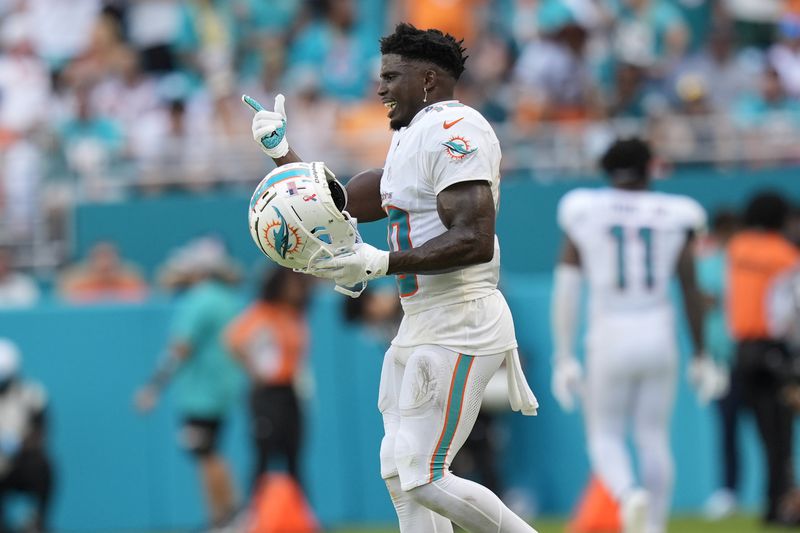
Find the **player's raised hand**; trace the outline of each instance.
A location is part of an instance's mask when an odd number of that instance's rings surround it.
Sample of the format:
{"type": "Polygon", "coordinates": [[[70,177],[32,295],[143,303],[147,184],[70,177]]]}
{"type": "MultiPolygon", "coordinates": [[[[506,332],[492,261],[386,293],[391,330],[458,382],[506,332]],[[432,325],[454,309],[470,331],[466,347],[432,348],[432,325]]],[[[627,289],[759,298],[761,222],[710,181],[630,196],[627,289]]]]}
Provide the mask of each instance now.
{"type": "Polygon", "coordinates": [[[247,95],[242,95],[242,101],[256,112],[252,122],[252,133],[254,139],[268,156],[275,159],[285,156],[289,151],[289,145],[286,136],[286,126],[285,97],[279,93],[276,97],[273,111],[266,110],[258,101],[247,95]]]}
{"type": "Polygon", "coordinates": [[[551,386],[552,392],[563,411],[570,412],[574,410],[582,389],[583,373],[580,363],[573,356],[555,357],[551,386]]]}

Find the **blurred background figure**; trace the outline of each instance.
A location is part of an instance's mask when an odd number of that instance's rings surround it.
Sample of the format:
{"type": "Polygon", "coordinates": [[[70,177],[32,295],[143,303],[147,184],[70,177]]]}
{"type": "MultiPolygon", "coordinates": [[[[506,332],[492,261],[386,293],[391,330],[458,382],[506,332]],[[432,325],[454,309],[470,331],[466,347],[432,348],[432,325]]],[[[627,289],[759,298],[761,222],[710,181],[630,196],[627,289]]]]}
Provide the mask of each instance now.
{"type": "Polygon", "coordinates": [[[702,207],[689,197],[650,192],[652,152],[646,142],[636,138],[615,140],[599,162],[611,185],[602,189],[575,189],[563,197],[558,206],[558,223],[565,235],[560,260],[556,267],[552,303],[552,337],[554,342],[552,392],[562,409],[569,412],[581,401],[587,433],[587,446],[592,469],[618,503],[625,533],[661,533],[666,532],[674,480],[674,470],[669,427],[678,372],[678,351],[674,308],[669,293],[670,280],[677,278],[682,289],[684,312],[688,319],[694,351],[688,374],[701,401],[708,402],[717,392],[710,386],[716,377],[713,363],[704,350],[702,297],[696,284],[694,250],[696,235],[705,226],[706,216],[702,207]],[[585,374],[574,349],[583,280],[589,289],[585,374]],[[634,440],[639,476],[634,470],[633,458],[626,444],[629,429],[634,440]]]}
{"type": "Polygon", "coordinates": [[[735,235],[728,244],[727,308],[731,333],[736,342],[735,380],[739,383],[744,404],[753,412],[759,432],[767,473],[763,522],[768,525],[799,525],[796,518],[781,515],[782,503],[794,486],[793,449],[793,412],[785,397],[786,389],[793,381],[792,358],[785,340],[771,336],[768,326],[767,301],[770,285],[783,274],[798,266],[800,262],[800,251],[782,235],[789,212],[787,204],[779,193],[763,192],[752,198],[745,209],[743,220],[743,230],[735,235]]]}
{"type": "Polygon", "coordinates": [[[242,376],[225,345],[223,337],[225,327],[242,307],[234,287],[239,278],[238,271],[219,241],[209,238],[200,238],[191,242],[172,256],[165,268],[164,279],[173,287],[182,290],[172,321],[169,343],[155,373],[148,383],[136,393],[135,402],[139,410],[146,413],[154,408],[164,387],[176,377],[176,406],[181,422],[180,445],[197,460],[211,526],[217,528],[227,526],[233,521],[237,508],[237,498],[232,477],[227,463],[218,450],[220,435],[226,418],[239,396],[242,376]]]}
{"type": "Polygon", "coordinates": [[[53,485],[53,470],[46,444],[46,429],[47,395],[43,387],[37,383],[23,378],[20,372],[20,354],[15,344],[8,339],[0,338],[0,533],[9,533],[20,531],[27,533],[46,533],[47,529],[53,485]],[[20,493],[31,499],[33,512],[25,524],[12,527],[6,522],[5,504],[9,495],[20,493]]]}
{"type": "Polygon", "coordinates": [[[307,357],[309,333],[305,315],[312,281],[309,277],[284,268],[275,267],[264,276],[257,301],[240,313],[229,326],[226,335],[229,349],[246,371],[251,382],[249,406],[255,460],[251,488],[255,490],[262,476],[267,473],[270,461],[276,457],[285,459],[286,471],[297,483],[301,482],[299,462],[299,455],[302,444],[303,420],[300,400],[294,387],[307,357]]]}
{"type": "Polygon", "coordinates": [[[32,307],[37,303],[40,297],[40,291],[33,277],[16,270],[14,261],[15,257],[13,248],[0,245],[0,309],[32,307]]]}
{"type": "Polygon", "coordinates": [[[85,261],[68,268],[59,278],[59,292],[64,299],[72,303],[87,303],[117,301],[126,302],[142,301],[147,293],[147,285],[135,267],[122,261],[115,243],[104,241],[95,244],[89,251],[85,261]]]}
{"type": "Polygon", "coordinates": [[[726,249],[729,241],[739,227],[739,218],[735,212],[721,209],[712,216],[709,235],[698,245],[698,283],[704,297],[706,313],[704,334],[708,352],[721,367],[727,369],[729,384],[726,394],[716,402],[719,422],[719,439],[720,445],[717,449],[722,472],[721,485],[708,499],[704,508],[707,517],[718,520],[729,516],[737,510],[740,465],[738,439],[738,433],[741,405],[741,389],[733,368],[733,354],[734,346],[725,317],[725,309],[727,289],[726,285],[728,264],[726,249]]]}

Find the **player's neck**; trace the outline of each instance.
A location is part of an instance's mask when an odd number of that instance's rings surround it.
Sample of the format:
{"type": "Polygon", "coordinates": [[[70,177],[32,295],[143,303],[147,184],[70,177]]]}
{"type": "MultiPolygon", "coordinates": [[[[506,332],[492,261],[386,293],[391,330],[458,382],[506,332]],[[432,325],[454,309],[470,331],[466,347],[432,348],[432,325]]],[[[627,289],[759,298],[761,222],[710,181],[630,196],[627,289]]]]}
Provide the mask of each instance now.
{"type": "Polygon", "coordinates": [[[630,183],[614,185],[614,188],[620,190],[636,192],[645,191],[649,189],[649,182],[636,182],[634,183],[630,183]]]}

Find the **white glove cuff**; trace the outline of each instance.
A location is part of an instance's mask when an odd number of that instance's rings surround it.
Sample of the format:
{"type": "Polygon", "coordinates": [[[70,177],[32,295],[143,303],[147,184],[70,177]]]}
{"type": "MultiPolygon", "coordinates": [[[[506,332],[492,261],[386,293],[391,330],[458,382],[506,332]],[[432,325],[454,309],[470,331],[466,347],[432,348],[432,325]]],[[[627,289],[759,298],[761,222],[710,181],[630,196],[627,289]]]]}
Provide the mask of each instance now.
{"type": "Polygon", "coordinates": [[[385,276],[388,270],[389,262],[389,256],[390,252],[386,251],[380,251],[376,254],[375,258],[368,267],[367,273],[370,280],[381,276],[385,276]]]}
{"type": "Polygon", "coordinates": [[[289,145],[285,136],[279,143],[278,145],[273,148],[267,148],[261,143],[259,143],[266,155],[273,159],[277,159],[283,157],[287,155],[289,150],[289,145]]]}

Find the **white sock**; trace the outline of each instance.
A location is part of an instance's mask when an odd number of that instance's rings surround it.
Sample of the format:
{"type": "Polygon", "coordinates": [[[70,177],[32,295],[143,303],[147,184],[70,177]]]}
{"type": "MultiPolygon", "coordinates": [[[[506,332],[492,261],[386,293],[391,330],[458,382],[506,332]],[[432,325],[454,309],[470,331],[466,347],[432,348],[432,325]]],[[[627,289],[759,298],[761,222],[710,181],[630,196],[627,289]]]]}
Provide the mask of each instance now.
{"type": "Polygon", "coordinates": [[[453,533],[452,524],[448,519],[435,513],[413,499],[408,492],[402,490],[398,475],[384,479],[398,517],[401,533],[453,533]]]}
{"type": "Polygon", "coordinates": [[[534,529],[504,505],[496,495],[486,488],[478,484],[451,474],[449,474],[439,480],[413,489],[408,492],[414,500],[435,512],[444,516],[470,533],[538,533],[534,529]]]}

